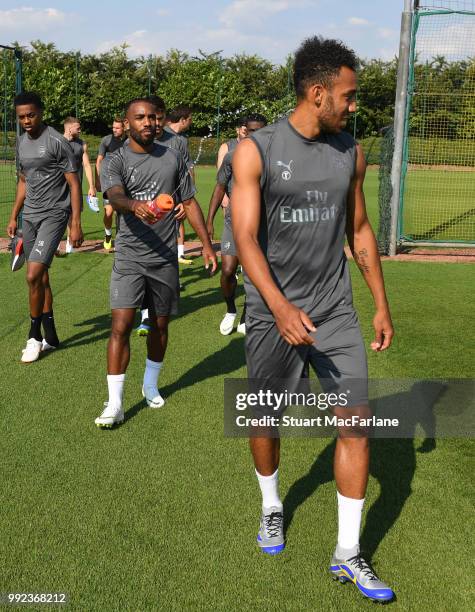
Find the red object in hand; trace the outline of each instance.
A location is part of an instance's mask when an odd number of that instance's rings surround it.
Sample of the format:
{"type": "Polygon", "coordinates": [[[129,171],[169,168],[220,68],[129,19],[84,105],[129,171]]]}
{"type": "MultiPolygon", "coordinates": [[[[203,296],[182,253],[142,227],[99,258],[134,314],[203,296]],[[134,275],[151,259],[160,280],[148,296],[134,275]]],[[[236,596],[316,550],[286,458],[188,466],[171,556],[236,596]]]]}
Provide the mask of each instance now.
{"type": "Polygon", "coordinates": [[[148,202],[148,207],[155,216],[155,222],[159,220],[173,209],[175,205],[172,196],[165,194],[160,194],[153,200],[148,202]]]}

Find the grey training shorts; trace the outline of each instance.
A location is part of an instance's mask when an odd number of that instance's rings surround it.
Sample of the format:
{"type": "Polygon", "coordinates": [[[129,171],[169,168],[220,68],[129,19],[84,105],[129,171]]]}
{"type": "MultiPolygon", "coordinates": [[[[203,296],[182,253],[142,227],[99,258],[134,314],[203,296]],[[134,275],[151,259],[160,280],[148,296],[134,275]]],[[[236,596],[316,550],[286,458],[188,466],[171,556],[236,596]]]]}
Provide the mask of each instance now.
{"type": "Polygon", "coordinates": [[[225,218],[221,240],[221,255],[238,256],[234,240],[232,229],[231,222],[225,218]]]}
{"type": "Polygon", "coordinates": [[[317,331],[309,334],[316,340],[313,345],[292,346],[282,338],[275,323],[256,319],[249,315],[246,319],[246,331],[245,346],[248,377],[261,387],[280,388],[285,378],[285,387],[290,391],[309,376],[310,365],[318,377],[323,390],[327,393],[349,393],[350,406],[368,405],[368,374],[366,353],[356,312],[352,307],[344,306],[335,309],[320,320],[313,321],[317,331]]]}
{"type": "Polygon", "coordinates": [[[132,261],[115,259],[111,275],[110,292],[110,303],[111,309],[133,308],[141,308],[144,302],[157,316],[167,316],[177,313],[179,290],[178,265],[173,263],[143,263],[132,261]]]}
{"type": "Polygon", "coordinates": [[[45,266],[49,267],[66,229],[70,213],[70,210],[57,210],[51,215],[46,214],[39,220],[23,218],[22,231],[23,229],[23,242],[25,254],[27,261],[43,263],[45,266]]]}

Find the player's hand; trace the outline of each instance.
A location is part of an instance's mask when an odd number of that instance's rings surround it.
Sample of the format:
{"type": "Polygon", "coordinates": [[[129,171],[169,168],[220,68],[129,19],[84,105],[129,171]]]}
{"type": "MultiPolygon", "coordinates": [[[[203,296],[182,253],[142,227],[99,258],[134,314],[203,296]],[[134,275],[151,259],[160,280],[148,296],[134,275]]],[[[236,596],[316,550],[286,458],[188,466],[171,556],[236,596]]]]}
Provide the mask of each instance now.
{"type": "Polygon", "coordinates": [[[208,223],[206,227],[210,241],[213,241],[214,231],[214,227],[212,223],[208,223]]]}
{"type": "Polygon", "coordinates": [[[132,211],[136,217],[140,219],[140,220],[149,224],[153,224],[157,222],[157,219],[153,212],[149,208],[147,202],[135,202],[134,206],[132,211]]]}
{"type": "Polygon", "coordinates": [[[202,253],[205,265],[205,269],[209,270],[211,264],[210,276],[216,272],[218,266],[216,253],[213,249],[209,247],[203,246],[202,253]]]}
{"type": "Polygon", "coordinates": [[[17,228],[17,222],[15,218],[11,218],[8,223],[7,229],[7,233],[10,238],[14,238],[17,228]]]}
{"type": "Polygon", "coordinates": [[[175,214],[174,216],[175,220],[180,221],[186,218],[186,214],[185,211],[184,206],[182,203],[178,203],[180,204],[177,204],[174,210],[175,214]]]}
{"type": "Polygon", "coordinates": [[[90,189],[88,191],[88,196],[95,197],[96,197],[96,189],[94,187],[90,187],[90,189]]]}
{"type": "Polygon", "coordinates": [[[383,309],[377,311],[373,319],[373,324],[375,331],[375,340],[370,344],[372,351],[379,352],[386,350],[391,344],[394,332],[390,314],[388,309],[383,309]]]}
{"type": "Polygon", "coordinates": [[[84,238],[82,228],[80,222],[74,222],[74,220],[71,224],[70,233],[70,241],[73,247],[80,247],[83,242],[84,238]]]}
{"type": "Polygon", "coordinates": [[[316,328],[311,320],[306,313],[293,305],[289,302],[286,302],[273,312],[276,320],[276,324],[281,335],[287,343],[294,346],[301,345],[310,345],[314,344],[314,339],[309,335],[308,331],[315,332],[316,328]]]}

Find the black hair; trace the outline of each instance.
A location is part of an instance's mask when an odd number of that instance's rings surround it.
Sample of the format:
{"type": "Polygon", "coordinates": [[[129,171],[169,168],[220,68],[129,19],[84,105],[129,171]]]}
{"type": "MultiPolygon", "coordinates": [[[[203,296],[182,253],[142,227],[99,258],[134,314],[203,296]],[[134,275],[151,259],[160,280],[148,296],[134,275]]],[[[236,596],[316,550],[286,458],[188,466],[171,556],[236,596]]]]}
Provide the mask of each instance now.
{"type": "Polygon", "coordinates": [[[178,123],[182,119],[187,119],[192,113],[191,107],[184,105],[180,105],[169,111],[167,118],[171,123],[178,123]]]}
{"type": "Polygon", "coordinates": [[[14,105],[15,107],[23,105],[27,105],[31,104],[35,106],[40,110],[43,110],[44,108],[43,102],[38,94],[34,92],[23,92],[19,94],[14,98],[14,105]]]}
{"type": "Polygon", "coordinates": [[[160,96],[152,95],[148,97],[148,101],[149,101],[155,106],[157,110],[164,111],[165,113],[166,109],[166,106],[164,100],[160,96]]]}
{"type": "Polygon", "coordinates": [[[241,116],[236,120],[235,125],[236,128],[239,128],[246,125],[247,119],[247,117],[243,116],[241,116]]]}
{"type": "Polygon", "coordinates": [[[320,36],[314,36],[303,41],[295,55],[293,70],[293,78],[296,95],[301,99],[309,86],[317,83],[329,88],[332,81],[339,73],[341,67],[345,66],[354,71],[358,68],[358,60],[354,52],[337,39],[325,39],[320,36]]]}
{"type": "Polygon", "coordinates": [[[245,119],[245,125],[247,126],[248,123],[253,122],[257,122],[261,123],[265,126],[267,125],[267,121],[266,117],[261,114],[257,113],[250,113],[245,119]]]}
{"type": "Polygon", "coordinates": [[[145,102],[146,103],[155,105],[155,102],[152,101],[150,97],[138,97],[133,99],[132,99],[126,103],[124,110],[124,116],[126,116],[129,109],[133,104],[141,102],[145,102]]]}

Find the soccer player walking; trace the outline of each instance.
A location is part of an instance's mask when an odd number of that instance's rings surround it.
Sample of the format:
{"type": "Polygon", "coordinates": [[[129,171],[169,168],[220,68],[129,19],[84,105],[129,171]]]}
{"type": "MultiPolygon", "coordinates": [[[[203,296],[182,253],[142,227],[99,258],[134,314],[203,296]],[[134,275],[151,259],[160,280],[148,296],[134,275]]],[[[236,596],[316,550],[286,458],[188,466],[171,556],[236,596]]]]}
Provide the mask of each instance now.
{"type": "MultiPolygon", "coordinates": [[[[167,118],[167,125],[164,127],[163,134],[160,139],[165,141],[169,135],[175,137],[175,142],[170,142],[169,146],[178,149],[185,149],[184,155],[186,164],[194,180],[194,172],[193,163],[188,148],[188,141],[186,135],[191,126],[193,118],[191,108],[185,105],[179,105],[169,112],[167,118]]],[[[178,262],[185,265],[190,265],[194,262],[184,256],[185,229],[183,220],[178,222],[178,262]]]]}
{"type": "Polygon", "coordinates": [[[13,237],[16,233],[18,216],[23,207],[23,238],[27,267],[26,277],[29,289],[29,302],[31,322],[28,340],[20,361],[26,363],[36,361],[42,351],[55,348],[59,345],[53,314],[53,299],[48,270],[71,216],[70,240],[73,246],[80,246],[83,239],[80,217],[81,193],[74,154],[67,140],[55,130],[42,121],[43,104],[38,94],[25,92],[16,96],[14,103],[18,120],[25,133],[19,139],[17,150],[17,159],[19,174],[16,197],[7,230],[9,236],[13,237]]]}
{"type": "MultiPolygon", "coordinates": [[[[232,333],[237,315],[235,296],[237,285],[236,273],[239,262],[233,236],[230,203],[224,208],[224,223],[221,241],[221,287],[226,306],[226,312],[220,324],[220,333],[225,336],[232,333]]],[[[236,147],[231,146],[229,152],[225,155],[217,175],[217,182],[212,195],[208,211],[207,224],[208,233],[212,241],[214,232],[213,222],[218,208],[222,204],[225,196],[230,197],[232,186],[232,159],[236,147]]],[[[267,125],[267,119],[261,114],[252,114],[247,117],[244,125],[247,134],[251,134],[267,125]]],[[[246,308],[244,304],[237,332],[245,334],[245,316],[246,308]]]]}
{"type": "MultiPolygon", "coordinates": [[[[244,267],[248,314],[246,322],[246,358],[249,379],[299,379],[307,376],[310,364],[323,384],[339,392],[345,392],[349,380],[359,381],[359,396],[351,411],[368,411],[366,354],[353,302],[348,266],[344,251],[345,234],[358,266],[373,296],[376,312],[373,321],[375,338],[370,347],[376,352],[390,347],[393,331],[376,241],[366,213],[363,189],[366,165],[363,152],[350,135],[343,131],[349,114],[356,110],[357,60],[353,52],[338,41],[315,37],[304,41],[295,56],[294,77],[297,105],[290,117],[264,128],[238,145],[233,161],[232,224],[239,257],[244,267]]],[[[359,532],[368,477],[369,443],[365,433],[341,429],[338,433],[334,462],[338,504],[338,538],[330,569],[335,578],[352,581],[365,596],[375,600],[386,601],[393,597],[393,591],[380,580],[360,553],[359,532]]],[[[275,554],[284,549],[283,508],[278,489],[279,438],[254,437],[250,444],[262,497],[262,514],[257,543],[264,552],[275,554]]],[[[333,410],[337,416],[346,416],[348,408],[338,407],[333,410]]]]}
{"type": "Polygon", "coordinates": [[[105,235],[104,237],[103,246],[106,251],[110,251],[112,247],[112,226],[114,210],[109,202],[106,190],[101,187],[100,180],[101,166],[104,159],[122,147],[125,141],[124,121],[120,118],[115,118],[112,125],[112,133],[104,137],[100,142],[96,164],[97,190],[103,192],[104,217],[103,218],[105,235]]]}
{"type": "Polygon", "coordinates": [[[176,312],[179,291],[176,237],[176,224],[173,210],[162,214],[159,221],[149,205],[159,196],[167,194],[175,204],[183,203],[187,217],[203,244],[203,256],[207,269],[211,263],[213,273],[217,266],[216,257],[209,240],[201,210],[194,197],[195,187],[181,155],[174,150],[154,142],[156,131],[156,107],[148,98],[139,98],[127,103],[125,124],[130,138],[121,149],[104,161],[101,171],[101,183],[107,191],[111,204],[121,217],[116,242],[116,251],[110,286],[110,300],[112,312],[112,328],[108,346],[108,381],[109,398],[104,410],[95,422],[100,427],[110,427],[124,420],[122,397],[126,371],[130,356],[129,339],[133,326],[136,309],[142,305],[145,295],[150,312],[151,330],[147,337],[147,355],[142,392],[149,407],[159,408],[165,403],[158,389],[158,379],[167,347],[169,317],[176,312]]]}
{"type": "MultiPolygon", "coordinates": [[[[96,191],[94,183],[93,174],[88,153],[88,148],[86,142],[80,138],[81,130],[80,121],[76,118],[71,116],[64,119],[64,136],[69,143],[73,151],[76,162],[79,182],[82,195],[82,188],[83,172],[85,173],[88,184],[88,196],[96,196],[96,191]]],[[[66,245],[66,253],[73,253],[73,248],[69,238],[69,223],[68,226],[68,235],[66,245]]],[[[83,209],[83,200],[81,196],[81,213],[83,209]]]]}

